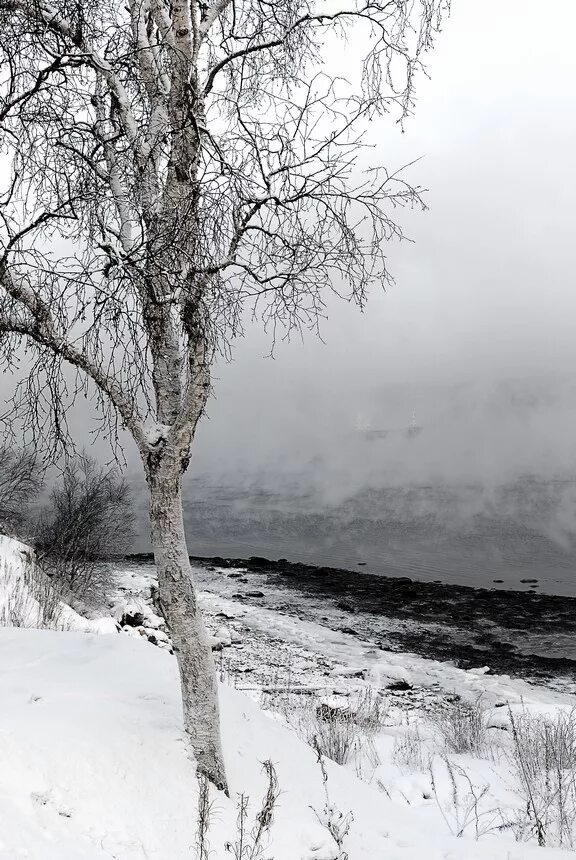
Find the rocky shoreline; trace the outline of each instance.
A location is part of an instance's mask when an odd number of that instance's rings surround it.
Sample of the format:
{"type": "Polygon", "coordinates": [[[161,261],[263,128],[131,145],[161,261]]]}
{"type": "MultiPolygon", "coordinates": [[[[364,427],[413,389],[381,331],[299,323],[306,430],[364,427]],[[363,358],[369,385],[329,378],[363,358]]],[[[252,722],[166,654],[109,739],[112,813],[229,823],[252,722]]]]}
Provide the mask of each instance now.
{"type": "MultiPolygon", "coordinates": [[[[344,632],[377,641],[384,650],[409,651],[428,658],[452,662],[463,669],[487,665],[493,673],[512,675],[539,682],[562,679],[571,685],[576,683],[576,598],[521,591],[496,590],[380,576],[357,571],[254,557],[244,559],[215,557],[190,557],[194,564],[236,579],[239,588],[234,598],[253,603],[265,597],[264,593],[250,586],[251,579],[264,580],[282,593],[282,611],[301,616],[307,600],[338,614],[340,629],[344,632]],[[557,637],[574,638],[574,657],[560,655],[557,637]]],[[[133,554],[126,559],[132,562],[152,562],[152,554],[133,554]]]]}

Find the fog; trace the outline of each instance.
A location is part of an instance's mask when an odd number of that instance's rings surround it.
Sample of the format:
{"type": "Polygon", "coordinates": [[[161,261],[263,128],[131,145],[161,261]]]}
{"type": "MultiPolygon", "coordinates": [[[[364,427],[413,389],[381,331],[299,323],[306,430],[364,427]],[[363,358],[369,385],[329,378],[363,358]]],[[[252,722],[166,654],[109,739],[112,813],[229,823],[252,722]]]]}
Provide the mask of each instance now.
{"type": "Polygon", "coordinates": [[[554,16],[545,16],[536,2],[456,2],[429,63],[430,79],[419,82],[416,112],[402,131],[386,118],[371,127],[369,141],[377,145],[371,156],[394,168],[420,157],[407,173],[413,182],[427,186],[428,211],[398,215],[413,242],[390,245],[389,262],[396,284],[386,292],[374,290],[365,311],[330,300],[321,329],[323,343],[311,336],[276,347],[274,359],[266,358],[271,343],[256,325],[236,346],[233,363],[217,368],[216,399],[209,406],[209,417],[200,430],[194,464],[195,472],[233,483],[250,475],[273,482],[294,476],[313,481],[328,498],[337,498],[370,481],[479,481],[492,486],[523,474],[566,475],[576,466],[576,388],[574,384],[576,294],[573,288],[573,200],[576,182],[573,152],[576,127],[576,61],[572,45],[576,8],[567,1],[554,3],[554,16]],[[391,434],[384,445],[367,444],[361,430],[408,427],[414,417],[424,431],[407,446],[402,436],[391,434]]]}

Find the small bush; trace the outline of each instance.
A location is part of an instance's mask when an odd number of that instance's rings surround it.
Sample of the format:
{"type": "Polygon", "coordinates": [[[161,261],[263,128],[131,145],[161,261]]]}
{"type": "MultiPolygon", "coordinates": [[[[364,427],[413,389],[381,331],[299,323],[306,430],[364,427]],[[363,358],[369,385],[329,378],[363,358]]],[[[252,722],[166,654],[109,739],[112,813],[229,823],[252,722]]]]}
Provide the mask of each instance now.
{"type": "Polygon", "coordinates": [[[376,690],[372,686],[367,686],[360,691],[352,698],[350,707],[353,712],[356,726],[368,735],[375,735],[385,726],[388,718],[389,710],[389,702],[376,690]]]}
{"type": "Polygon", "coordinates": [[[351,759],[355,759],[357,765],[361,764],[360,758],[365,758],[374,770],[378,763],[378,756],[372,739],[385,724],[388,713],[388,703],[373,688],[367,687],[351,695],[345,704],[333,704],[329,701],[319,702],[314,698],[303,703],[291,710],[285,707],[283,712],[286,718],[303,740],[312,746],[324,756],[341,765],[347,764],[351,759]]]}
{"type": "Polygon", "coordinates": [[[40,564],[45,572],[64,589],[82,598],[90,598],[104,591],[109,581],[109,573],[103,562],[125,551],[132,534],[131,497],[127,483],[113,470],[107,470],[85,455],[66,465],[61,482],[52,489],[49,502],[41,513],[38,525],[35,546],[40,564]]]}
{"type": "Polygon", "coordinates": [[[480,698],[471,702],[462,700],[455,702],[447,708],[434,714],[433,721],[436,728],[440,734],[447,752],[459,754],[464,753],[482,754],[486,750],[487,731],[486,710],[480,698]]]}
{"type": "Polygon", "coordinates": [[[340,765],[345,765],[360,745],[360,737],[358,727],[352,714],[346,711],[330,710],[319,711],[315,714],[304,720],[303,727],[307,742],[316,748],[319,753],[340,765]]]}

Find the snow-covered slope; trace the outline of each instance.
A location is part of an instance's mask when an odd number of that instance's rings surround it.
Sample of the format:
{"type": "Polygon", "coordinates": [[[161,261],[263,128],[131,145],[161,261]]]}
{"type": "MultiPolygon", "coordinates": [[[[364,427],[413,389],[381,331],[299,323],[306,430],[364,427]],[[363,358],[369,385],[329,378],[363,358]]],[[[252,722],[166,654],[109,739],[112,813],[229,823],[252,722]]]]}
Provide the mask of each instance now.
{"type": "MultiPolygon", "coordinates": [[[[232,798],[213,792],[208,854],[198,854],[197,839],[198,783],[183,740],[176,660],[156,637],[143,636],[139,627],[123,627],[132,636],[117,635],[118,625],[112,616],[89,622],[60,601],[47,620],[41,606],[51,585],[35,567],[29,547],[0,535],[0,659],[0,860],[104,860],[228,860],[450,860],[550,860],[566,853],[515,843],[510,831],[489,830],[475,843],[473,820],[460,840],[451,836],[448,818],[430,797],[430,779],[420,773],[403,774],[394,764],[391,748],[407,714],[398,708],[399,725],[393,720],[374,741],[381,760],[370,781],[359,781],[350,762],[344,769],[326,759],[326,785],[315,753],[281,717],[259,709],[257,662],[264,664],[263,678],[283,663],[285,650],[301,683],[339,686],[370,684],[385,692],[391,679],[409,679],[429,696],[449,687],[465,694],[484,690],[487,698],[549,709],[571,707],[566,696],[506,679],[485,678],[481,670],[469,673],[409,655],[388,655],[329,628],[261,608],[248,608],[207,592],[201,595],[209,626],[214,633],[224,618],[233,620],[238,654],[219,663],[221,672],[237,663],[241,679],[250,678],[251,699],[226,685],[221,687],[222,725],[232,798]],[[249,832],[268,785],[262,766],[267,759],[273,761],[281,792],[262,854],[240,854],[234,847],[237,840],[238,796],[250,797],[247,826],[249,832]],[[349,829],[339,849],[329,826],[344,829],[349,829]],[[355,681],[360,666],[368,681],[355,681]]],[[[150,590],[149,575],[133,572],[119,589],[115,615],[146,615],[148,626],[156,621],[145,596],[150,590]]],[[[489,760],[465,761],[473,778],[495,782],[494,803],[508,790],[489,760]]]]}
{"type": "Polygon", "coordinates": [[[36,628],[50,628],[91,632],[116,632],[116,624],[114,618],[104,618],[93,621],[84,618],[71,607],[57,598],[53,591],[48,578],[35,566],[34,553],[30,547],[13,538],[0,534],[0,622],[8,626],[14,626],[36,628]]]}
{"type": "MultiPolygon", "coordinates": [[[[195,842],[197,790],[193,763],[187,759],[182,739],[176,663],[169,653],[127,637],[16,629],[0,629],[0,859],[75,860],[114,858],[125,860],[196,860],[195,842]]],[[[274,761],[281,789],[269,846],[262,857],[277,860],[336,860],[339,856],[333,840],[314,812],[322,813],[325,802],[322,778],[313,750],[242,694],[225,687],[221,689],[225,751],[230,776],[232,800],[216,795],[210,839],[211,858],[225,860],[232,855],[223,846],[235,839],[236,793],[246,792],[254,803],[261,801],[266,785],[261,763],[269,757],[274,761]]],[[[328,789],[332,803],[342,812],[355,816],[344,846],[351,860],[544,860],[567,855],[560,851],[534,848],[487,836],[482,842],[449,837],[441,823],[422,821],[417,809],[392,803],[382,794],[357,780],[351,772],[328,762],[328,789]]]]}

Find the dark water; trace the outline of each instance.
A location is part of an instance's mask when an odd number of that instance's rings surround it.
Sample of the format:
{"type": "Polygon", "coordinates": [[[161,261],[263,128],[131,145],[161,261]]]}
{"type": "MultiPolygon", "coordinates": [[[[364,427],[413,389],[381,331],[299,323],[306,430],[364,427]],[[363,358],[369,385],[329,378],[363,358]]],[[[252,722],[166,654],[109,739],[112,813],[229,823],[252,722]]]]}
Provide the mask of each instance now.
{"type": "Polygon", "coordinates": [[[236,557],[262,556],[351,569],[375,574],[482,587],[543,591],[552,594],[576,596],[576,480],[542,480],[526,477],[489,491],[481,485],[459,486],[433,485],[369,489],[336,501],[324,498],[318,490],[304,492],[298,487],[285,487],[282,492],[251,485],[240,488],[211,484],[209,479],[193,480],[185,488],[185,521],[190,552],[194,555],[236,557]],[[538,583],[522,583],[522,579],[537,579],[538,583]]]}

